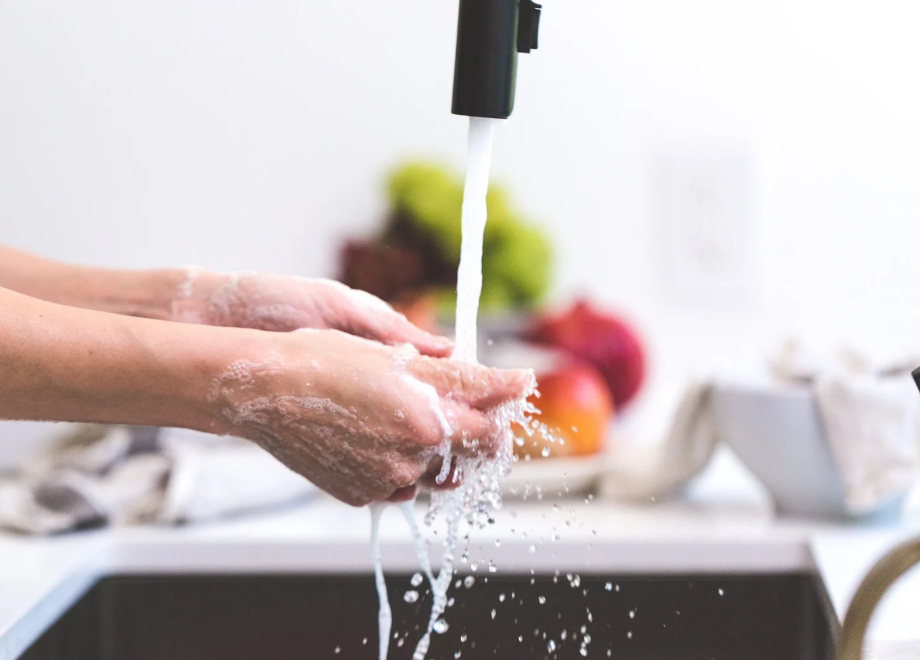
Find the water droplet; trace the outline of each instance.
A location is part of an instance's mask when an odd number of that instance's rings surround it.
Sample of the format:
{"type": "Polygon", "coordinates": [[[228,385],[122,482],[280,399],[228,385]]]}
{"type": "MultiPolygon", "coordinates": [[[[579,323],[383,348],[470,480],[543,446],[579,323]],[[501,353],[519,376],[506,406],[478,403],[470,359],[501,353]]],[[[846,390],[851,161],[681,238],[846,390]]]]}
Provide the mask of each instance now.
{"type": "Polygon", "coordinates": [[[438,634],[442,634],[448,631],[449,625],[447,621],[443,619],[439,619],[434,623],[432,628],[434,632],[438,634]]]}
{"type": "Polygon", "coordinates": [[[397,421],[401,422],[405,420],[405,414],[400,410],[396,410],[394,416],[396,420],[397,421]]]}
{"type": "Polygon", "coordinates": [[[518,636],[518,641],[521,642],[523,641],[523,636],[521,635],[518,636]]]}
{"type": "Polygon", "coordinates": [[[341,647],[337,646],[335,649],[335,654],[340,654],[341,650],[341,647]]]}
{"type": "Polygon", "coordinates": [[[418,601],[419,595],[417,591],[413,590],[409,590],[404,593],[404,601],[408,603],[414,603],[418,601]]]}
{"type": "Polygon", "coordinates": [[[722,596],[724,595],[724,591],[721,587],[718,591],[719,595],[722,596]]]}
{"type": "Polygon", "coordinates": [[[538,597],[538,601],[541,605],[544,604],[545,604],[546,600],[545,596],[540,596],[538,597]]]}
{"type": "Polygon", "coordinates": [[[461,580],[457,579],[454,586],[456,588],[458,588],[462,585],[461,580]]]}
{"type": "Polygon", "coordinates": [[[630,610],[629,615],[629,617],[630,619],[634,619],[636,614],[636,611],[634,610],[630,610]]]}
{"type": "Polygon", "coordinates": [[[495,541],[495,545],[496,547],[500,547],[501,545],[501,541],[500,539],[496,539],[495,541]]]}
{"type": "Polygon", "coordinates": [[[475,577],[473,576],[466,576],[463,581],[463,585],[467,588],[471,588],[475,583],[475,577]]]}
{"type": "Polygon", "coordinates": [[[488,570],[491,573],[496,573],[498,569],[496,565],[490,559],[489,563],[488,570]]]}
{"type": "Polygon", "coordinates": [[[467,640],[467,636],[466,634],[462,634],[461,633],[460,638],[461,643],[465,643],[467,640]]]}
{"type": "Polygon", "coordinates": [[[415,573],[412,577],[410,581],[411,586],[416,587],[422,584],[424,578],[421,573],[415,573]]]}
{"type": "Polygon", "coordinates": [[[503,593],[499,595],[499,602],[504,602],[506,597],[504,593],[503,593]]]}
{"type": "Polygon", "coordinates": [[[478,563],[474,562],[473,561],[470,565],[471,570],[475,572],[476,571],[478,570],[478,563]]]}
{"type": "Polygon", "coordinates": [[[368,639],[366,636],[362,641],[362,645],[366,645],[368,641],[368,639]]]}
{"type": "Polygon", "coordinates": [[[561,640],[566,640],[567,636],[567,631],[565,630],[563,630],[560,635],[561,640]]]}
{"type": "Polygon", "coordinates": [[[460,658],[462,653],[461,651],[457,651],[454,655],[455,660],[460,658]]]}
{"type": "Polygon", "coordinates": [[[620,585],[618,584],[616,585],[615,586],[615,591],[618,592],[620,591],[620,585]]]}
{"type": "Polygon", "coordinates": [[[633,634],[631,631],[627,633],[627,637],[630,639],[632,638],[633,634]]]}
{"type": "Polygon", "coordinates": [[[400,648],[404,645],[405,640],[404,638],[401,638],[397,640],[397,647],[401,647],[400,648]]]}
{"type": "Polygon", "coordinates": [[[545,459],[545,457],[549,457],[550,453],[550,449],[549,447],[545,447],[541,450],[541,454],[545,459]]]}
{"type": "Polygon", "coordinates": [[[455,598],[453,597],[451,597],[447,602],[447,607],[451,607],[453,606],[455,602],[455,598]]]}
{"type": "Polygon", "coordinates": [[[553,640],[549,640],[547,644],[547,649],[549,653],[553,653],[554,652],[556,648],[556,644],[553,640]]]}
{"type": "Polygon", "coordinates": [[[585,658],[588,654],[588,652],[586,648],[585,647],[581,647],[579,651],[580,655],[584,656],[585,658]]]}
{"type": "Polygon", "coordinates": [[[536,552],[536,546],[533,544],[531,544],[528,548],[528,552],[532,554],[536,552]]]}
{"type": "Polygon", "coordinates": [[[612,583],[608,582],[605,585],[605,590],[607,591],[611,591],[613,587],[612,583]]]}
{"type": "Polygon", "coordinates": [[[497,610],[493,609],[491,611],[491,618],[494,620],[496,617],[496,611],[497,610]]]}

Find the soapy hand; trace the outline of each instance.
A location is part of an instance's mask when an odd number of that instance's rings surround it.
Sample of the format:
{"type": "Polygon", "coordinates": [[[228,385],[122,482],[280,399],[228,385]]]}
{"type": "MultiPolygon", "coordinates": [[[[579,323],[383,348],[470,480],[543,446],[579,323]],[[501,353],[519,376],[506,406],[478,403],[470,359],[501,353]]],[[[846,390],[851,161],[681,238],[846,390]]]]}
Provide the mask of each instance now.
{"type": "MultiPolygon", "coordinates": [[[[501,371],[421,355],[410,346],[393,347],[330,330],[265,335],[253,356],[231,363],[215,382],[209,397],[218,412],[215,432],[252,439],[289,467],[342,501],[358,507],[374,501],[397,501],[411,498],[419,484],[437,487],[435,476],[440,472],[443,451],[449,447],[453,455],[494,454],[504,435],[488,412],[501,404],[525,396],[533,387],[533,375],[528,371],[501,371]]],[[[444,483],[448,488],[459,481],[453,469],[444,483]]]]}
{"type": "Polygon", "coordinates": [[[453,345],[448,339],[430,334],[414,325],[379,298],[330,280],[293,277],[264,273],[222,275],[189,268],[172,307],[173,320],[193,323],[284,332],[303,328],[340,330],[347,333],[393,345],[410,344],[426,355],[445,357],[451,353],[453,345]]]}

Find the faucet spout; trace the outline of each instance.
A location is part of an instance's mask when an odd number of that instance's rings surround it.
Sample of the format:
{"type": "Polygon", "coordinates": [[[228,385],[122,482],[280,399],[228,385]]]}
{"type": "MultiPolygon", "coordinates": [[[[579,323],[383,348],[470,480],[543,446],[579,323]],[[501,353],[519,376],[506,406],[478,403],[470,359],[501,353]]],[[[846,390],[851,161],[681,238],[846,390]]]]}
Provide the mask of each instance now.
{"type": "Polygon", "coordinates": [[[460,0],[454,80],[452,113],[463,116],[507,119],[514,109],[518,52],[528,53],[537,48],[541,7],[532,0],[460,0]]]}

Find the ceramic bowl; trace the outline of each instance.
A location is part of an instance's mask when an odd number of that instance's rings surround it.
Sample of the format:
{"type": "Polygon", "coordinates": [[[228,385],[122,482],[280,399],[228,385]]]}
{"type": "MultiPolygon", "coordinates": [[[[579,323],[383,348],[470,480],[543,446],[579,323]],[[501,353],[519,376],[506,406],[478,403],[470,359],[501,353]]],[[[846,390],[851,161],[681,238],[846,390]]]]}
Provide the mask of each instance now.
{"type": "Polygon", "coordinates": [[[904,495],[895,498],[875,510],[859,516],[850,515],[845,504],[844,485],[825,434],[822,420],[815,396],[807,387],[779,387],[727,384],[719,384],[714,387],[711,400],[714,426],[719,439],[730,447],[772,494],[778,514],[809,519],[890,521],[899,517],[904,495]]]}

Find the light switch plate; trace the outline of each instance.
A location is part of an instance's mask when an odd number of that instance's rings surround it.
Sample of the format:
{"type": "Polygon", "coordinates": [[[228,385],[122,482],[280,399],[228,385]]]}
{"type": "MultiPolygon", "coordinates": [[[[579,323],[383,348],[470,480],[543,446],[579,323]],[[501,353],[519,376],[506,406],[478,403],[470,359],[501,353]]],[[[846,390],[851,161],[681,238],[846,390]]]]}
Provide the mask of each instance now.
{"type": "Polygon", "coordinates": [[[654,250],[657,255],[661,280],[668,296],[686,300],[706,299],[737,301],[753,293],[755,286],[756,260],[752,211],[752,158],[746,149],[734,147],[700,146],[692,148],[674,148],[663,151],[656,161],[652,188],[654,197],[652,206],[656,228],[654,250]]]}

